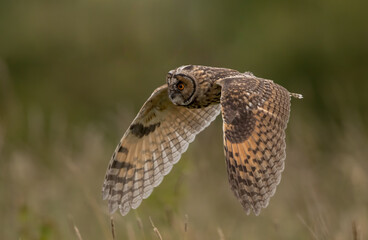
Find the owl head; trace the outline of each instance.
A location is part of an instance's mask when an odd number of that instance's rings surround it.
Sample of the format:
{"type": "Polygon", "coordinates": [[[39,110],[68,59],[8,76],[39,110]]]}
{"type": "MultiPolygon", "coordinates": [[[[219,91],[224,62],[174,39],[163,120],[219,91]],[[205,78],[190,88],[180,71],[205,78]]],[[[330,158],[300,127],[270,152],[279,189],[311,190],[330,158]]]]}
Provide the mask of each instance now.
{"type": "Polygon", "coordinates": [[[170,100],[176,105],[184,106],[190,104],[196,96],[196,89],[197,83],[195,77],[190,74],[190,72],[193,68],[193,65],[186,65],[188,66],[183,66],[173,70],[169,71],[168,76],[167,74],[168,93],[170,100]]]}

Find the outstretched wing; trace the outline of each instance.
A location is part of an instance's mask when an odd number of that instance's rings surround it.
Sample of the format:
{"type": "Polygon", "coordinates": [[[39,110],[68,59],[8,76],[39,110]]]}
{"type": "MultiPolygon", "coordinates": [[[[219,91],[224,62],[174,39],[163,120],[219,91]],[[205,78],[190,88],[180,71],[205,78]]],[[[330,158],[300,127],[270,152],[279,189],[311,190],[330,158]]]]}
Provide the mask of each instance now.
{"type": "Polygon", "coordinates": [[[290,107],[290,93],[284,88],[274,83],[270,80],[261,79],[256,77],[251,74],[245,74],[235,77],[220,80],[216,83],[222,86],[221,100],[222,118],[223,116],[224,146],[229,180],[232,190],[241,203],[247,214],[252,210],[257,216],[260,212],[261,208],[267,207],[269,200],[274,194],[277,186],[281,179],[281,173],[284,168],[284,160],[286,156],[285,131],[289,117],[290,107]]]}
{"type": "Polygon", "coordinates": [[[145,103],[116,148],[108,167],[103,186],[103,198],[108,200],[109,210],[111,214],[119,207],[122,215],[126,215],[132,207],[134,209],[140,205],[141,201],[149,196],[155,187],[159,185],[163,179],[164,175],[168,174],[174,165],[180,158],[182,153],[186,151],[189,144],[194,140],[195,136],[210,124],[220,112],[220,108],[219,104],[199,109],[191,109],[181,106],[176,106],[168,99],[167,86],[166,84],[155,90],[148,100],[145,103]]]}

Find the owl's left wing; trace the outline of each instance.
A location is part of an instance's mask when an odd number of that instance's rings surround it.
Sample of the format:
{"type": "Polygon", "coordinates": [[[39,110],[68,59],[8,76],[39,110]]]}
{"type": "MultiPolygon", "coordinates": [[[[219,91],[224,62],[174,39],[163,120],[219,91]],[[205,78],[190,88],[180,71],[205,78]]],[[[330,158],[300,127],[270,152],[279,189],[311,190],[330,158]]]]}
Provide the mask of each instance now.
{"type": "Polygon", "coordinates": [[[111,214],[119,207],[122,215],[126,215],[132,207],[134,209],[140,205],[141,201],[149,196],[155,187],[159,185],[163,179],[164,175],[168,174],[174,165],[180,158],[182,153],[186,151],[189,144],[194,140],[195,136],[210,124],[220,112],[220,108],[219,104],[199,109],[191,109],[181,106],[176,106],[170,101],[167,91],[167,85],[165,84],[155,90],[148,100],[147,100],[130,126],[122,138],[116,149],[108,166],[102,190],[103,194],[103,198],[108,200],[109,210],[111,214]]]}
{"type": "Polygon", "coordinates": [[[267,206],[270,198],[274,195],[276,188],[281,178],[281,173],[284,168],[284,160],[286,156],[285,149],[285,129],[288,121],[290,109],[290,93],[284,88],[274,83],[270,80],[261,79],[247,73],[225,79],[220,80],[216,83],[222,86],[221,95],[221,104],[223,120],[224,142],[224,146],[229,180],[232,190],[241,203],[247,214],[252,210],[257,216],[261,209],[267,206]]]}

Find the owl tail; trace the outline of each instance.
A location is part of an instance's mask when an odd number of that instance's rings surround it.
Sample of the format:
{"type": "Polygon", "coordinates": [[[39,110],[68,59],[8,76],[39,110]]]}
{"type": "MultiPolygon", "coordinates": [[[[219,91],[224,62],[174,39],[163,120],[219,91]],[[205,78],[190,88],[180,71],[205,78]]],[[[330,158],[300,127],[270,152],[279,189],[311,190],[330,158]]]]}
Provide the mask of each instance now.
{"type": "Polygon", "coordinates": [[[302,99],[304,97],[300,94],[296,93],[290,93],[290,96],[298,99],[302,99]]]}

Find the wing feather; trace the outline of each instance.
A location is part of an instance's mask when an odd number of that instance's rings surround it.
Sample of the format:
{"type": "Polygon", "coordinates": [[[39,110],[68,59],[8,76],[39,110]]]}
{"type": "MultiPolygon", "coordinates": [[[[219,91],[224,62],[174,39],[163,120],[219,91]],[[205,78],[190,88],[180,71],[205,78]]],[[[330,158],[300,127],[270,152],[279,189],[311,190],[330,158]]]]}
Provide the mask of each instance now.
{"type": "Polygon", "coordinates": [[[166,156],[165,155],[163,149],[164,151],[163,142],[164,144],[164,140],[161,134],[161,132],[157,132],[158,148],[156,152],[155,158],[153,162],[154,175],[154,179],[153,187],[155,187],[159,185],[162,182],[163,178],[163,171],[161,171],[161,168],[163,168],[163,161],[166,156]]]}
{"type": "Polygon", "coordinates": [[[122,138],[112,157],[107,170],[102,190],[103,194],[103,198],[108,200],[109,204],[109,211],[111,214],[119,208],[122,215],[126,215],[131,208],[136,208],[140,205],[142,200],[148,197],[152,192],[154,188],[160,184],[164,176],[168,174],[172,168],[174,164],[178,162],[182,153],[186,151],[190,143],[194,140],[195,136],[210,124],[220,112],[220,105],[211,105],[205,108],[197,109],[191,109],[181,106],[176,106],[169,100],[167,92],[167,85],[163,85],[155,90],[143,106],[138,114],[122,138]]]}
{"type": "Polygon", "coordinates": [[[221,98],[221,104],[223,121],[225,154],[228,170],[229,180],[232,190],[241,203],[247,214],[252,211],[257,215],[260,213],[261,209],[267,206],[270,198],[274,195],[277,186],[281,179],[281,173],[284,168],[284,160],[286,156],[285,149],[285,131],[289,116],[290,110],[290,93],[284,88],[268,80],[258,78],[252,75],[244,75],[222,79],[216,82],[222,87],[221,98]]]}
{"type": "Polygon", "coordinates": [[[150,141],[148,142],[148,146],[149,152],[145,155],[144,164],[144,182],[143,195],[143,199],[147,198],[152,192],[153,190],[153,159],[154,155],[150,156],[149,153],[154,153],[155,150],[153,146],[157,145],[156,144],[156,139],[154,139],[152,135],[149,135],[147,139],[144,140],[146,141],[150,141]]]}

